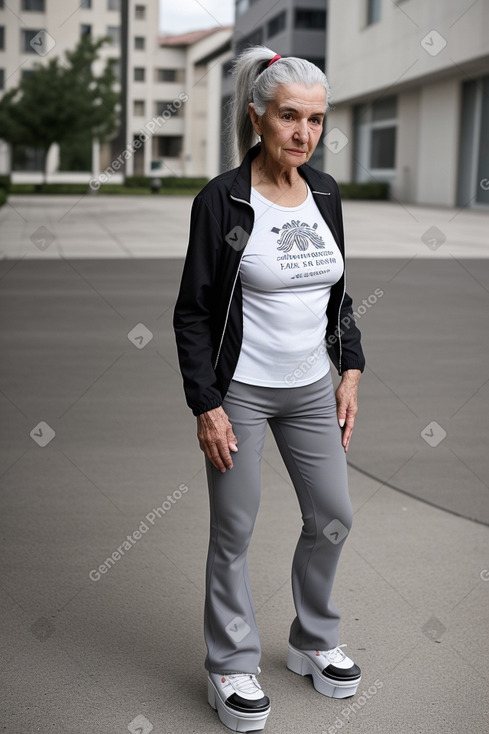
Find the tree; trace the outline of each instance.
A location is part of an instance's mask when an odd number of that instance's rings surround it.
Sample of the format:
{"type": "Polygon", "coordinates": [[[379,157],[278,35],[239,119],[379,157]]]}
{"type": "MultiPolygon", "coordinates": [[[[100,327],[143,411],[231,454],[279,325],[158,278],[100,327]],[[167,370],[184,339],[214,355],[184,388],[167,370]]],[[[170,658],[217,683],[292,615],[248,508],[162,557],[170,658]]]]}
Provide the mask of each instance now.
{"type": "Polygon", "coordinates": [[[98,57],[98,52],[107,39],[92,40],[89,36],[84,36],[74,50],[66,52],[66,62],[55,56],[45,64],[37,64],[32,73],[23,79],[18,86],[6,92],[0,102],[0,137],[12,145],[23,145],[43,150],[43,166],[46,180],[47,153],[53,143],[60,143],[78,137],[89,135],[102,141],[109,139],[116,131],[118,126],[117,109],[119,94],[114,89],[115,78],[111,64],[107,63],[99,76],[94,75],[93,66],[98,57]]]}

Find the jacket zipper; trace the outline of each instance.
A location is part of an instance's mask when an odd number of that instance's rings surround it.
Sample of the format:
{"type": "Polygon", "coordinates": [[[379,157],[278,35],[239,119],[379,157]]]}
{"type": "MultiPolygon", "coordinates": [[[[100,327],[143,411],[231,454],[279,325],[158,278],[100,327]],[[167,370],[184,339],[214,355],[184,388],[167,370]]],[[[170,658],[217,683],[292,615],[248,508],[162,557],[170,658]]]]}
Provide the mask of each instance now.
{"type": "MultiPolygon", "coordinates": [[[[229,300],[224,324],[220,342],[216,358],[214,365],[214,370],[216,370],[219,359],[223,343],[231,306],[231,304],[237,280],[239,274],[239,270],[242,258],[244,253],[245,247],[241,250],[241,253],[239,261],[229,300]]],[[[253,212],[253,218],[254,216],[254,211],[249,201],[244,200],[233,197],[230,193],[230,198],[235,201],[247,204],[251,208],[253,212]]]]}

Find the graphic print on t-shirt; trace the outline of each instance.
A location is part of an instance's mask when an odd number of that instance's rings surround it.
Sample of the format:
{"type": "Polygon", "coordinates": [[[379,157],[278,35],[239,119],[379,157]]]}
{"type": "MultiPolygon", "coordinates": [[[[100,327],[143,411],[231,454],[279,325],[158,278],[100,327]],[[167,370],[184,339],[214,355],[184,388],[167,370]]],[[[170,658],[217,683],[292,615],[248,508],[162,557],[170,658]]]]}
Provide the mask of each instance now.
{"type": "Polygon", "coordinates": [[[271,232],[281,235],[277,240],[277,250],[288,253],[281,257],[277,257],[277,261],[281,261],[280,266],[281,271],[299,270],[297,274],[291,275],[291,279],[310,277],[328,274],[331,269],[328,265],[336,265],[337,261],[334,250],[323,250],[326,246],[324,241],[317,231],[319,223],[315,222],[311,227],[308,223],[298,220],[292,220],[279,227],[272,227],[271,232]],[[316,250],[321,250],[321,253],[315,253],[314,249],[305,255],[311,243],[316,250]],[[295,246],[301,254],[289,254],[295,246]],[[315,267],[321,267],[321,270],[310,270],[315,267]]]}
{"type": "MultiPolygon", "coordinates": [[[[285,223],[282,227],[283,234],[277,241],[279,250],[289,253],[295,244],[300,251],[306,251],[311,243],[318,249],[322,249],[326,246],[323,240],[316,231],[318,226],[317,222],[311,227],[306,223],[295,220],[285,223]]],[[[273,232],[278,228],[273,228],[273,232]]]]}

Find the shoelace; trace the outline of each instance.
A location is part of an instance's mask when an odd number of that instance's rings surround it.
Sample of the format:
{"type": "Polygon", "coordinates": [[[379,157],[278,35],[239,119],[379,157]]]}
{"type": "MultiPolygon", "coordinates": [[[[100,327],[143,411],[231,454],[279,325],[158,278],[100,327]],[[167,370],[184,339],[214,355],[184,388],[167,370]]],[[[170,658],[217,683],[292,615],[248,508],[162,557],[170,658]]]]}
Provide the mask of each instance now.
{"type": "Polygon", "coordinates": [[[222,677],[228,680],[236,691],[240,693],[249,694],[256,693],[259,689],[261,692],[261,688],[258,683],[254,674],[230,674],[222,677]]]}
{"type": "Polygon", "coordinates": [[[341,647],[346,647],[346,645],[342,645],[331,650],[323,651],[317,651],[323,655],[333,664],[343,662],[346,656],[341,649],[341,647]]]}

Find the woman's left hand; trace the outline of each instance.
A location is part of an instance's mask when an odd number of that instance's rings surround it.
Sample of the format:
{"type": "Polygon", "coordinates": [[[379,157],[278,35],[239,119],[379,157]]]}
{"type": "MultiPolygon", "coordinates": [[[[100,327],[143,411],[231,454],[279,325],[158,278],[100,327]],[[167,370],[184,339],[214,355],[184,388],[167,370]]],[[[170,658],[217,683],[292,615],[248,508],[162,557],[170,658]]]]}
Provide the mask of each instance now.
{"type": "Polygon", "coordinates": [[[358,383],[361,375],[361,371],[357,369],[352,369],[344,371],[341,381],[336,391],[337,415],[339,424],[342,429],[342,443],[345,452],[347,452],[354,425],[355,417],[358,411],[357,398],[358,383]]]}

